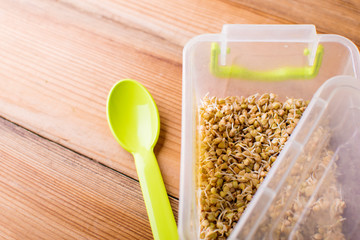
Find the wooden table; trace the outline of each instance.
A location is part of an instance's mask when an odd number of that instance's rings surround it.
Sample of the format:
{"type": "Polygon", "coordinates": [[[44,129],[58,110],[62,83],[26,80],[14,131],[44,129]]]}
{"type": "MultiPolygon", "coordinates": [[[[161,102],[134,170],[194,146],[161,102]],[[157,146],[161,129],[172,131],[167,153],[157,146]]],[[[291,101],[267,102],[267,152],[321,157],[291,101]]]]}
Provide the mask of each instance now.
{"type": "Polygon", "coordinates": [[[349,38],[360,46],[360,2],[356,0],[315,1],[255,0],[232,1],[226,0],[182,1],[156,0],[152,1],[140,0],[129,1],[125,0],[0,0],[0,7],[0,235],[1,239],[151,239],[152,235],[138,182],[132,157],[119,146],[112,136],[107,124],[105,112],[107,94],[114,83],[123,78],[137,79],[148,88],[158,105],[161,119],[161,135],[155,150],[175,215],[178,209],[181,121],[182,49],[189,39],[199,34],[220,32],[223,23],[251,23],[278,24],[311,23],[316,25],[319,32],[340,34],[349,38]]]}

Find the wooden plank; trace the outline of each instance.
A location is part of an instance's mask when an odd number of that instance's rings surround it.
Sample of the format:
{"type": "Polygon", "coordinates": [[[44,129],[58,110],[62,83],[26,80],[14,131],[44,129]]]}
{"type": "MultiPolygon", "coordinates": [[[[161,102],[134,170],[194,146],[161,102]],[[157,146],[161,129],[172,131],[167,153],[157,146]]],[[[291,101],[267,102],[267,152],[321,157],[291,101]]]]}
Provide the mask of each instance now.
{"type": "Polygon", "coordinates": [[[132,156],[123,150],[114,140],[108,128],[105,115],[106,94],[115,82],[123,78],[133,78],[138,80],[149,89],[158,105],[161,119],[161,130],[159,142],[155,149],[168,191],[174,196],[178,196],[180,153],[181,115],[181,62],[183,45],[193,36],[203,33],[220,31],[223,23],[275,23],[280,21],[265,14],[262,15],[238,8],[221,1],[167,1],[163,0],[151,1],[99,1],[95,0],[79,1],[4,0],[0,2],[0,80],[0,114],[5,117],[39,134],[135,178],[136,174],[132,156]]]}
{"type": "Polygon", "coordinates": [[[67,147],[92,158],[133,178],[137,178],[132,156],[120,148],[111,135],[106,122],[105,113],[106,96],[112,85],[118,80],[124,78],[133,78],[138,80],[149,89],[158,105],[162,124],[159,142],[155,150],[168,191],[174,196],[178,196],[180,152],[181,116],[181,68],[182,48],[189,39],[199,34],[215,32],[219,32],[224,23],[316,23],[322,32],[343,34],[359,44],[359,4],[355,1],[336,1],[332,2],[304,0],[298,3],[292,1],[291,5],[285,1],[244,1],[238,2],[217,0],[211,1],[194,1],[190,0],[178,1],[156,0],[152,1],[92,0],[77,1],[69,0],[52,1],[38,0],[2,0],[0,4],[0,80],[0,89],[5,89],[0,96],[0,114],[13,121],[67,147]]]}
{"type": "MultiPolygon", "coordinates": [[[[124,175],[94,161],[32,133],[0,117],[0,211],[0,239],[152,239],[152,236],[138,182],[124,175]]],[[[177,217],[177,200],[171,199],[172,206],[177,217]]]]}
{"type": "Polygon", "coordinates": [[[360,1],[356,0],[335,0],[331,1],[327,0],[302,0],[298,1],[276,0],[278,1],[270,0],[230,0],[234,2],[237,7],[243,7],[274,15],[292,23],[301,23],[314,24],[319,32],[333,34],[338,34],[346,37],[353,41],[358,46],[360,46],[360,1]]]}

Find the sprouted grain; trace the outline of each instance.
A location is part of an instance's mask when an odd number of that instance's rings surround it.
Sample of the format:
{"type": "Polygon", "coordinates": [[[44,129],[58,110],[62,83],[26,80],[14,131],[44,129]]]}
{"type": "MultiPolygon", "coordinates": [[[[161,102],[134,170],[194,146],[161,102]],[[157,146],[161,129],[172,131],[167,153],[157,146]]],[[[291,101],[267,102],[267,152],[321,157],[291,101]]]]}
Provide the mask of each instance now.
{"type": "Polygon", "coordinates": [[[271,235],[271,239],[292,239],[303,240],[308,239],[323,240],[340,240],[345,239],[342,229],[342,224],[344,220],[343,215],[345,204],[341,195],[341,188],[337,181],[336,168],[337,170],[337,156],[330,149],[329,141],[330,137],[330,130],[319,126],[315,131],[304,150],[300,155],[287,181],[274,204],[270,207],[270,213],[267,219],[264,220],[260,229],[257,233],[256,239],[271,235]],[[316,188],[321,185],[319,189],[316,188]]]}
{"type": "Polygon", "coordinates": [[[200,239],[215,239],[224,240],[229,236],[237,222],[266,176],[281,150],[300,119],[309,102],[301,99],[288,99],[284,102],[278,101],[274,93],[260,95],[256,94],[248,97],[233,97],[220,98],[214,97],[210,98],[205,96],[199,110],[200,117],[199,140],[199,174],[200,194],[199,198],[200,206],[200,239]]]}

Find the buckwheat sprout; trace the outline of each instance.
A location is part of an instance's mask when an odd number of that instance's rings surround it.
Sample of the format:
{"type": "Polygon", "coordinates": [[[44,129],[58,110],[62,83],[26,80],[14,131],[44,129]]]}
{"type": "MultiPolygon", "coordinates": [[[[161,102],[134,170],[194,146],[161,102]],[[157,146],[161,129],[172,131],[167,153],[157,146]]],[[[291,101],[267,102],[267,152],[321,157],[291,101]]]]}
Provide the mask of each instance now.
{"type": "MultiPolygon", "coordinates": [[[[201,102],[200,113],[200,145],[199,153],[201,170],[199,174],[201,186],[200,202],[201,220],[200,239],[212,239],[216,238],[223,239],[230,233],[244,210],[252,198],[286,141],[288,136],[283,134],[287,127],[285,123],[289,113],[283,110],[285,105],[278,102],[274,94],[263,94],[258,98],[259,94],[255,94],[247,98],[243,97],[228,97],[224,99],[206,96],[201,102]],[[277,139],[274,144],[270,141],[277,139]],[[280,115],[282,121],[278,120],[280,115]]],[[[305,108],[306,104],[293,100],[286,103],[292,106],[305,108]]],[[[302,112],[294,110],[291,116],[299,118],[302,112]]],[[[294,129],[296,122],[289,121],[290,127],[294,129]]]]}
{"type": "Polygon", "coordinates": [[[231,167],[230,165],[229,168],[235,175],[237,174],[231,167]]]}
{"type": "Polygon", "coordinates": [[[226,208],[225,210],[224,208],[220,214],[219,213],[218,220],[224,220],[222,219],[223,217],[227,212],[226,208]]]}
{"type": "Polygon", "coordinates": [[[257,107],[259,112],[261,112],[261,110],[259,106],[258,105],[257,103],[256,106],[257,107]]]}
{"type": "Polygon", "coordinates": [[[207,191],[203,191],[206,198],[208,198],[207,191]]]}
{"type": "Polygon", "coordinates": [[[218,107],[217,107],[216,103],[212,103],[215,104],[213,106],[215,110],[219,111],[218,107]]]}

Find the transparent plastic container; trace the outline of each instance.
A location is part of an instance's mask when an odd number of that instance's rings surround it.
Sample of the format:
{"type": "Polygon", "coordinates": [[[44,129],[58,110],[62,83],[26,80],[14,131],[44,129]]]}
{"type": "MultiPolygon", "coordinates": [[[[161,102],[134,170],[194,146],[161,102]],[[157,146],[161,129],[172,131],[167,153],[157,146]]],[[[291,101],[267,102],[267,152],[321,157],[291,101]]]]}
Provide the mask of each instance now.
{"type": "MultiPolygon", "coordinates": [[[[182,127],[181,172],[179,222],[179,234],[181,239],[199,239],[200,230],[198,201],[196,140],[197,128],[197,110],[204,95],[220,97],[233,96],[247,96],[257,93],[276,93],[281,100],[288,98],[300,98],[311,101],[294,131],[263,182],[239,220],[229,239],[309,239],[316,238],[309,229],[313,221],[326,223],[328,216],[313,213],[315,204],[323,199],[329,190],[328,183],[333,181],[335,177],[340,189],[341,197],[346,204],[342,219],[342,231],[347,239],[357,239],[360,234],[360,187],[358,173],[360,166],[360,84],[360,58],[358,50],[352,42],[345,38],[337,35],[317,34],[314,25],[224,25],[222,33],[201,35],[190,40],[184,48],[183,69],[183,102],[182,127]],[[293,209],[299,190],[313,169],[321,163],[322,151],[329,151],[333,153],[319,174],[316,186],[305,199],[305,203],[295,211],[296,218],[288,228],[285,235],[279,236],[279,230],[282,226],[289,210],[293,209]],[[320,47],[324,49],[321,63],[317,72],[312,75],[291,75],[286,72],[296,70],[301,71],[305,68],[310,68],[316,63],[320,47]],[[234,66],[240,67],[239,73],[232,72],[228,73],[214,71],[214,63],[221,67],[234,66]],[[214,61],[214,42],[218,47],[218,56],[214,61]],[[265,78],[271,74],[270,80],[265,78]],[[300,231],[302,238],[298,235],[300,231]]],[[[332,205],[335,201],[326,204],[330,211],[338,206],[332,205]]]]}

